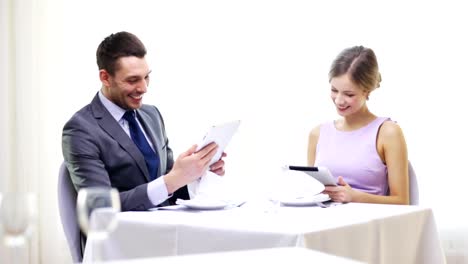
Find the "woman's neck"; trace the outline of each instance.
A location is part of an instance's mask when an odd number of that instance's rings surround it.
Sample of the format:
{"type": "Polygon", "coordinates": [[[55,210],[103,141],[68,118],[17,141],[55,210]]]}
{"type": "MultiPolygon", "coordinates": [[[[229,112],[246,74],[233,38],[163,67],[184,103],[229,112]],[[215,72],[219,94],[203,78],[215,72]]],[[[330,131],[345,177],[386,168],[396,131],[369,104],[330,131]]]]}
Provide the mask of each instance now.
{"type": "Polygon", "coordinates": [[[374,120],[378,116],[376,116],[369,111],[367,107],[362,107],[361,110],[345,117],[341,120],[338,121],[336,125],[339,130],[348,131],[350,131],[358,129],[365,126],[374,120]]]}

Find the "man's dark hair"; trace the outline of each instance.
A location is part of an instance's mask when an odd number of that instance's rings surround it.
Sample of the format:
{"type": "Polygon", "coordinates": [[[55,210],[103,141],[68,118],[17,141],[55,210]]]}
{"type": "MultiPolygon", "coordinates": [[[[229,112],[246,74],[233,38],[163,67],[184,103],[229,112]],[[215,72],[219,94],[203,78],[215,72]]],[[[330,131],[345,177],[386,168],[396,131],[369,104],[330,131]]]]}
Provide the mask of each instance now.
{"type": "Polygon", "coordinates": [[[118,69],[117,60],[122,57],[134,56],[139,58],[143,58],[147,52],[145,47],[138,37],[131,33],[122,31],[111,35],[107,37],[102,41],[98,47],[96,54],[97,62],[99,70],[103,69],[107,71],[112,77],[118,69]]]}

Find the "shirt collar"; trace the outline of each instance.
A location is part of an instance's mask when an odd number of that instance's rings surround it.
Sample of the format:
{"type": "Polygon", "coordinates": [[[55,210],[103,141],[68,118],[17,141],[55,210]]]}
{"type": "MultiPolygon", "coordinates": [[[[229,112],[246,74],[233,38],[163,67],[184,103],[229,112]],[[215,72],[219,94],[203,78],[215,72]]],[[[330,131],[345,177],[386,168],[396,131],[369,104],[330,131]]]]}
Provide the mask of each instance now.
{"type": "Polygon", "coordinates": [[[111,101],[106,97],[103,94],[101,90],[99,92],[99,98],[101,102],[104,106],[110,113],[117,122],[119,122],[122,118],[126,110],[123,109],[111,101]]]}

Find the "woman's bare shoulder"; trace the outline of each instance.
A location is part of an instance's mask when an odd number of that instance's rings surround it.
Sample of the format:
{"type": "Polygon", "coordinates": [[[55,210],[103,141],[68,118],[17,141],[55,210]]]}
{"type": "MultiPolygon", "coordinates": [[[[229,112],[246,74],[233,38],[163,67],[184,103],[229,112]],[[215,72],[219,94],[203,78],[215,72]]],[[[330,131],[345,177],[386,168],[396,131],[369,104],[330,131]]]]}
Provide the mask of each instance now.
{"type": "Polygon", "coordinates": [[[312,129],[309,133],[309,138],[318,138],[320,134],[320,129],[321,125],[318,125],[312,129]]]}
{"type": "Polygon", "coordinates": [[[390,140],[401,139],[405,136],[403,136],[403,132],[401,128],[396,122],[389,120],[384,122],[381,126],[379,134],[383,139],[390,140]]]}

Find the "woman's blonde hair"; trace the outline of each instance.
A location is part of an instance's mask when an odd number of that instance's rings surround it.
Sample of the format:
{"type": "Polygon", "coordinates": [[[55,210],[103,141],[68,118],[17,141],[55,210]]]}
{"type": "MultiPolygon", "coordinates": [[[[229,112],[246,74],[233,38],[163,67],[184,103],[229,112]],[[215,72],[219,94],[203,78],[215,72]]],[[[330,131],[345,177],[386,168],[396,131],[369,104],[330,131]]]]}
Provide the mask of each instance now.
{"type": "Polygon", "coordinates": [[[341,52],[332,63],[329,73],[329,82],[333,77],[338,77],[345,74],[349,74],[351,80],[366,92],[370,92],[379,87],[380,87],[381,77],[376,56],[372,49],[361,46],[354,46],[346,49],[341,52]]]}

